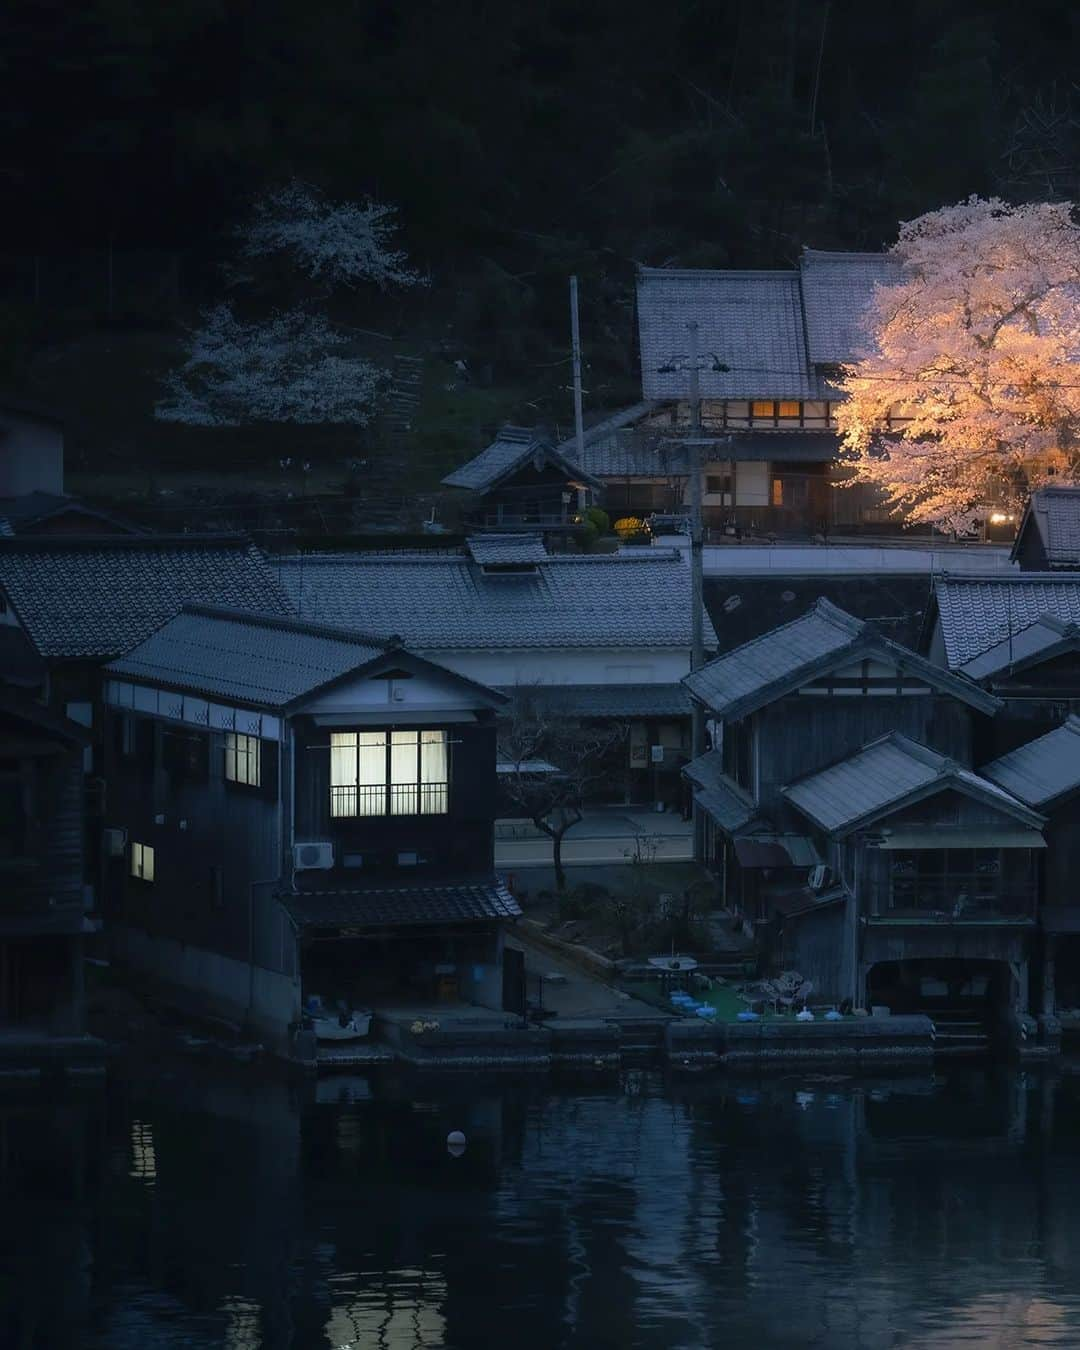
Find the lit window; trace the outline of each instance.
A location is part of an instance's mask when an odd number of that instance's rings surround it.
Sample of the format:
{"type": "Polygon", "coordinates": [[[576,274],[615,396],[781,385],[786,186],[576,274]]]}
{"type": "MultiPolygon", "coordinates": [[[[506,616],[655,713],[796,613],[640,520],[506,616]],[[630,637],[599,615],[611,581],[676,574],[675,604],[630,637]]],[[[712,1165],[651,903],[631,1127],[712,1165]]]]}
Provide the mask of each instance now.
{"type": "Polygon", "coordinates": [[[448,810],[448,760],[446,731],[441,730],[331,733],[331,817],[443,814],[448,810]]]}
{"type": "Polygon", "coordinates": [[[762,400],[756,400],[751,403],[751,414],[754,419],[767,419],[772,420],[775,415],[775,406],[772,400],[760,401],[762,400]]]}
{"type": "Polygon", "coordinates": [[[260,741],[258,737],[239,733],[227,732],[225,740],[225,777],[227,781],[254,787],[260,786],[260,741]]]}
{"type": "Polygon", "coordinates": [[[131,875],[136,878],[148,882],[154,882],[154,847],[142,843],[132,842],[130,849],[131,863],[131,875]]]}
{"type": "Polygon", "coordinates": [[[772,506],[781,508],[784,504],[783,479],[775,478],[772,483],[772,506]]]}
{"type": "Polygon", "coordinates": [[[783,400],[778,403],[778,416],[782,419],[799,419],[801,411],[801,406],[799,401],[795,400],[783,401],[783,400]]]}

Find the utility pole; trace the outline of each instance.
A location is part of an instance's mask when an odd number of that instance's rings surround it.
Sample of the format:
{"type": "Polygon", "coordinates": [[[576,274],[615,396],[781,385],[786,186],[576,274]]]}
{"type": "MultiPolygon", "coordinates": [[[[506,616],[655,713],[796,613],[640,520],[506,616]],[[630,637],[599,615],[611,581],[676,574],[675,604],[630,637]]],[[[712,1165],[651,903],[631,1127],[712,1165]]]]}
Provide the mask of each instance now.
{"type": "Polygon", "coordinates": [[[575,431],[576,454],[579,470],[584,466],[583,411],[578,295],[578,282],[576,274],[570,277],[570,300],[575,431]]]}
{"type": "MultiPolygon", "coordinates": [[[[687,468],[690,484],[691,541],[690,554],[691,586],[691,671],[698,671],[704,664],[703,598],[703,545],[701,455],[701,409],[697,322],[688,323],[689,337],[689,372],[690,436],[687,446],[687,468]]],[[[705,719],[703,706],[695,699],[692,705],[692,757],[697,758],[705,752],[705,719]]],[[[695,861],[704,861],[704,815],[695,798],[693,809],[693,849],[695,861]]]]}

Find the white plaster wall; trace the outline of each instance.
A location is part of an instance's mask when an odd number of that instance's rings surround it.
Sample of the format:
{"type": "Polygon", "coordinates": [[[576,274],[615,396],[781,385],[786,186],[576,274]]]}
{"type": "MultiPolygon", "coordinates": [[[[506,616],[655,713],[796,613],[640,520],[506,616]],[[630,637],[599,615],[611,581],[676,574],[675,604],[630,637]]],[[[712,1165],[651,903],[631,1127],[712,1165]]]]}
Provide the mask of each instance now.
{"type": "Polygon", "coordinates": [[[63,494],[63,435],[61,427],[0,409],[0,497],[18,496],[36,491],[63,494]]]}
{"type": "Polygon", "coordinates": [[[375,710],[385,708],[421,710],[470,710],[476,707],[476,695],[453,680],[442,679],[433,674],[395,680],[365,676],[344,682],[324,692],[304,705],[304,712],[343,712],[375,710]]]}
{"type": "Polygon", "coordinates": [[[674,649],[585,649],[578,651],[563,648],[465,652],[426,650],[423,655],[481,683],[494,687],[522,684],[586,684],[595,685],[675,683],[690,671],[689,651],[674,649]]]}

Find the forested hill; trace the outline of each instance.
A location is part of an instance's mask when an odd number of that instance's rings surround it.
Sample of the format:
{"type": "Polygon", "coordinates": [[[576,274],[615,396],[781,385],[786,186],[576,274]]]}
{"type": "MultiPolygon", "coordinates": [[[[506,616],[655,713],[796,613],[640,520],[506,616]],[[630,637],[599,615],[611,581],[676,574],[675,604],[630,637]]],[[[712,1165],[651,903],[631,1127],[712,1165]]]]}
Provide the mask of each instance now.
{"type": "Polygon", "coordinates": [[[214,272],[227,232],[256,192],[298,175],[339,200],[369,196],[398,205],[403,246],[433,281],[423,301],[470,360],[527,389],[566,349],[566,275],[575,270],[583,277],[584,330],[599,371],[631,369],[630,285],[634,263],[754,267],[791,263],[801,246],[875,248],[894,238],[897,221],[977,191],[1022,199],[1074,195],[1080,171],[1079,10],[1065,4],[920,0],[860,5],[824,0],[520,0],[467,4],[446,0],[168,0],[8,0],[0,26],[3,212],[0,216],[0,252],[13,262],[103,248],[175,251],[182,259],[190,299],[214,272]]]}

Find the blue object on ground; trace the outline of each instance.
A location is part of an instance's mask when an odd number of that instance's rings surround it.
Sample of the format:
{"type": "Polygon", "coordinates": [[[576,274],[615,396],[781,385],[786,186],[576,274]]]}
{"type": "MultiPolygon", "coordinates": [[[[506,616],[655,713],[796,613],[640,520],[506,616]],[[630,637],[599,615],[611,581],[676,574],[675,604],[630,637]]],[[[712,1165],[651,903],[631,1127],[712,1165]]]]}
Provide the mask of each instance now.
{"type": "Polygon", "coordinates": [[[837,1010],[833,1009],[825,1013],[824,1020],[831,1021],[839,1021],[843,1020],[843,1015],[837,1010]]]}
{"type": "Polygon", "coordinates": [[[737,1021],[746,1022],[760,1020],[760,1014],[751,1010],[744,1010],[736,1014],[737,1021]]]}

